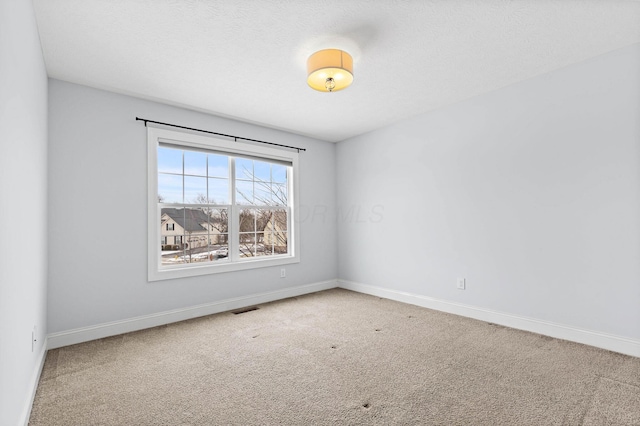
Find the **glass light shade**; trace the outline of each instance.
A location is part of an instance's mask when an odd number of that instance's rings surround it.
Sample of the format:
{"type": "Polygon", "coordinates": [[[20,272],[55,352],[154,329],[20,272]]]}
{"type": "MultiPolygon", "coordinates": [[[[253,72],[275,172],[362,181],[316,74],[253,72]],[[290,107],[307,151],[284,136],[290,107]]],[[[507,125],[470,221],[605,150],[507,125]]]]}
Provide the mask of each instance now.
{"type": "Polygon", "coordinates": [[[307,59],[308,85],[313,89],[324,92],[337,91],[341,90],[349,86],[353,81],[353,58],[347,53],[337,49],[325,49],[314,53],[307,59]]]}

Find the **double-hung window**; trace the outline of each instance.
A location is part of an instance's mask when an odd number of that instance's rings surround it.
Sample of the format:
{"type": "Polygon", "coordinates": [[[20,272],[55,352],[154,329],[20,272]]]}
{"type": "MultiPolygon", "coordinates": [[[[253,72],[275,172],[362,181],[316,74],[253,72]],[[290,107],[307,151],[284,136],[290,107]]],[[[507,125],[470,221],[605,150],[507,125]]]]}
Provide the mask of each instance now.
{"type": "Polygon", "coordinates": [[[148,127],[148,181],[149,186],[148,209],[148,249],[149,253],[148,274],[150,281],[280,265],[299,261],[298,233],[295,226],[297,210],[297,152],[188,133],[148,127]]]}

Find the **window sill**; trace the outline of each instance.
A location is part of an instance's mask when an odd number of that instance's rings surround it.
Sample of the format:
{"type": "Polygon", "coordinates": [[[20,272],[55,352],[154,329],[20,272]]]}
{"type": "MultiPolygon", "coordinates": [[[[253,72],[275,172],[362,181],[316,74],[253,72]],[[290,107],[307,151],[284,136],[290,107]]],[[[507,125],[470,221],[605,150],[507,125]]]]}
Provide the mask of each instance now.
{"type": "Polygon", "coordinates": [[[295,263],[299,263],[299,258],[295,256],[284,256],[275,258],[232,262],[226,262],[218,264],[208,264],[200,266],[175,267],[165,268],[157,270],[149,270],[148,280],[149,282],[198,276],[238,271],[277,266],[295,263]]]}

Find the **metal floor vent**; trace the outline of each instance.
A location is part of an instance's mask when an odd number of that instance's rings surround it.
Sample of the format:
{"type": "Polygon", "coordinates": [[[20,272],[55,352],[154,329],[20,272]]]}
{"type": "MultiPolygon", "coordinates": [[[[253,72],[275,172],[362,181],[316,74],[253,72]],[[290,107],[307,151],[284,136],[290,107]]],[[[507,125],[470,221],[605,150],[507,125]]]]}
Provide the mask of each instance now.
{"type": "Polygon", "coordinates": [[[247,312],[254,311],[260,309],[256,306],[251,306],[253,307],[249,307],[238,309],[239,310],[230,311],[235,315],[242,314],[247,312]]]}

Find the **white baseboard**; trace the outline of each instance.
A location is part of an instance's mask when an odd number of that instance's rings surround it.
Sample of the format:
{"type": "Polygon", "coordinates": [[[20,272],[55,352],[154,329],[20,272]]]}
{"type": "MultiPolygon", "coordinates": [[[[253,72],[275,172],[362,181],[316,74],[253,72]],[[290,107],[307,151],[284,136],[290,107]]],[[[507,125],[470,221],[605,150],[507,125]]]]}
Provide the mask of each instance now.
{"type": "MultiPolygon", "coordinates": [[[[378,287],[344,280],[331,280],[322,282],[236,298],[148,315],[50,334],[47,338],[46,349],[52,349],[148,328],[245,307],[329,289],[337,287],[450,313],[557,338],[593,346],[633,356],[640,357],[640,340],[550,322],[437,299],[425,296],[378,287]]],[[[35,380],[34,395],[42,365],[35,380]]],[[[42,355],[43,364],[46,348],[42,355]]]]}
{"type": "Polygon", "coordinates": [[[102,338],[190,319],[254,305],[325,290],[337,287],[337,279],[321,282],[235,298],[184,308],[142,316],[60,332],[48,334],[48,348],[52,349],[102,338]]]}
{"type": "Polygon", "coordinates": [[[437,299],[429,297],[338,279],[339,287],[350,290],[436,310],[472,318],[513,328],[545,335],[552,337],[589,345],[633,356],[640,357],[640,340],[603,333],[521,316],[514,315],[477,307],[437,299]]]}
{"type": "Polygon", "coordinates": [[[29,421],[32,408],[36,393],[40,378],[44,365],[48,348],[48,343],[46,337],[45,339],[42,348],[38,356],[38,364],[31,377],[29,384],[30,394],[26,402],[22,413],[21,420],[19,424],[26,426],[28,426],[29,421]]]}

